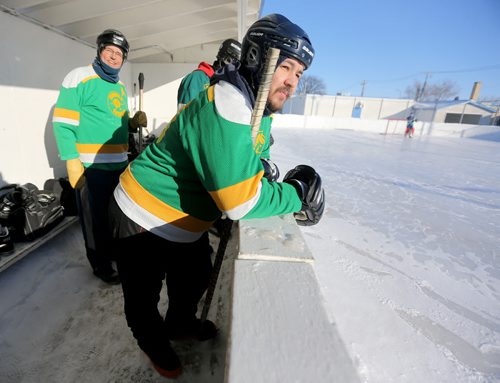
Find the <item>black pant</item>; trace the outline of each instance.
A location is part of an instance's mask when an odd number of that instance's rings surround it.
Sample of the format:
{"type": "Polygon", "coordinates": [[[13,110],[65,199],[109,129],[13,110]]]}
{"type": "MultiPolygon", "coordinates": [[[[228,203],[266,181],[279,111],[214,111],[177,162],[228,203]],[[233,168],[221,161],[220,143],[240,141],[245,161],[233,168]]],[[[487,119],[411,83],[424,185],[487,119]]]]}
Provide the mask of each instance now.
{"type": "Polygon", "coordinates": [[[104,273],[112,271],[111,260],[111,244],[112,238],[109,226],[108,209],[109,202],[115,188],[119,181],[119,176],[123,170],[116,170],[112,171],[90,168],[85,169],[86,182],[82,189],[77,192],[77,204],[80,221],[85,242],[86,254],[93,270],[104,273]]]}
{"type": "Polygon", "coordinates": [[[124,309],[128,325],[140,345],[150,345],[168,341],[165,322],[172,324],[189,322],[195,318],[198,303],[207,288],[212,268],[211,259],[211,250],[207,232],[195,243],[178,243],[169,241],[146,231],[124,238],[116,239],[117,254],[116,259],[124,296],[124,309]],[[167,291],[169,301],[167,315],[163,319],[158,310],[158,304],[164,279],[166,279],[167,291]]]}

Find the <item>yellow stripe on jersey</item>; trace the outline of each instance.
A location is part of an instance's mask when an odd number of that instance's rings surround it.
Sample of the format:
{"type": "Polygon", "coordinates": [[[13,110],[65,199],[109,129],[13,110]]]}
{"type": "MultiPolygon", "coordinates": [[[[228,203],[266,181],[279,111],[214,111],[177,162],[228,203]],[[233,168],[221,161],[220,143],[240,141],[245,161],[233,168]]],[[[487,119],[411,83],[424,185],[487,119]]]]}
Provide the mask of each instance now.
{"type": "Polygon", "coordinates": [[[130,170],[130,164],[120,177],[120,183],[127,194],[135,203],[152,214],[165,222],[191,232],[201,232],[209,229],[213,222],[211,221],[204,221],[191,216],[165,203],[144,189],[136,180],[130,170]]]}
{"type": "Polygon", "coordinates": [[[99,76],[97,75],[94,75],[87,77],[82,80],[81,82],[84,83],[90,80],[97,78],[99,78],[99,76]]]}
{"type": "Polygon", "coordinates": [[[101,154],[108,153],[106,154],[121,153],[128,151],[128,144],[78,144],[77,142],[76,146],[79,153],[97,153],[101,154]]]}
{"type": "Polygon", "coordinates": [[[260,171],[254,176],[241,182],[216,191],[211,191],[210,194],[214,200],[218,208],[222,211],[229,211],[243,204],[253,198],[256,194],[263,175],[265,171],[260,171]]]}
{"type": "Polygon", "coordinates": [[[73,110],[61,108],[54,108],[53,117],[58,118],[56,117],[63,118],[78,121],[80,120],[80,112],[73,110]]]}
{"type": "Polygon", "coordinates": [[[213,102],[214,98],[214,85],[213,85],[208,88],[208,90],[207,94],[208,100],[209,102],[213,102]]]}

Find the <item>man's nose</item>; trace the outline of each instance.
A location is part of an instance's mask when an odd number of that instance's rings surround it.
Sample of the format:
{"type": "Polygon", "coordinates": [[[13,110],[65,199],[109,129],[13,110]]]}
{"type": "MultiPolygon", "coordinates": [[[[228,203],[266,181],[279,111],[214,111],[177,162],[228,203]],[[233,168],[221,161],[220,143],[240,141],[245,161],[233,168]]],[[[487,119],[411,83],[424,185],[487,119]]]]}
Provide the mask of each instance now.
{"type": "Polygon", "coordinates": [[[293,88],[295,88],[297,85],[299,80],[296,74],[292,72],[287,76],[285,80],[285,84],[293,88]]]}

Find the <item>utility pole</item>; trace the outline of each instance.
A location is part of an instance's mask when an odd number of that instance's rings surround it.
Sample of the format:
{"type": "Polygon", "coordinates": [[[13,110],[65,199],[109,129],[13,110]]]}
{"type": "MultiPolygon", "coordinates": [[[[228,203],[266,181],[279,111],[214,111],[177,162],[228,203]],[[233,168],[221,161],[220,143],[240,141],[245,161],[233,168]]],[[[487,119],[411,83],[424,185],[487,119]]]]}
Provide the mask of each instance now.
{"type": "Polygon", "coordinates": [[[418,97],[417,100],[418,102],[419,98],[420,98],[425,95],[426,94],[424,94],[428,78],[430,74],[430,72],[426,72],[426,75],[422,88],[418,97]]]}
{"type": "Polygon", "coordinates": [[[415,101],[418,101],[420,96],[420,89],[421,89],[419,85],[417,85],[417,87],[415,97],[415,101]]]}
{"type": "Polygon", "coordinates": [[[361,95],[359,96],[363,97],[364,95],[364,91],[366,83],[366,80],[363,80],[361,84],[362,86],[361,95]]]}

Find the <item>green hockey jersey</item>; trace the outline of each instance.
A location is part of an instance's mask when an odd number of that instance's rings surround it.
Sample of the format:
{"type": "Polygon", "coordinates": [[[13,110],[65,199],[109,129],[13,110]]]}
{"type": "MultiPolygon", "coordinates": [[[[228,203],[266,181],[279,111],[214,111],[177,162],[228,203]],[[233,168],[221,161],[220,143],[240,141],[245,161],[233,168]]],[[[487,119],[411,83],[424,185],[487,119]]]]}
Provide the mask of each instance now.
{"type": "Polygon", "coordinates": [[[260,160],[261,156],[268,157],[271,122],[271,117],[263,117],[255,146],[252,141],[250,124],[251,110],[242,93],[233,85],[223,80],[208,89],[178,112],[154,143],[148,146],[125,170],[114,193],[115,199],[125,215],[147,230],[166,239],[179,242],[194,242],[224,213],[232,220],[267,217],[295,212],[301,210],[301,202],[294,187],[286,183],[270,182],[263,177],[263,167],[260,160]]]}
{"type": "Polygon", "coordinates": [[[178,93],[177,97],[178,103],[178,108],[180,108],[196,97],[201,92],[207,89],[210,84],[210,80],[214,73],[213,67],[209,64],[205,62],[201,62],[198,66],[198,68],[183,78],[180,85],[178,89],[178,93]]]}
{"type": "Polygon", "coordinates": [[[62,84],[59,95],[53,114],[53,128],[61,160],[79,158],[85,167],[93,167],[111,170],[124,168],[128,161],[127,153],[128,149],[128,102],[126,90],[123,82],[113,83],[101,79],[91,66],[76,68],[67,75],[62,84]]]}

